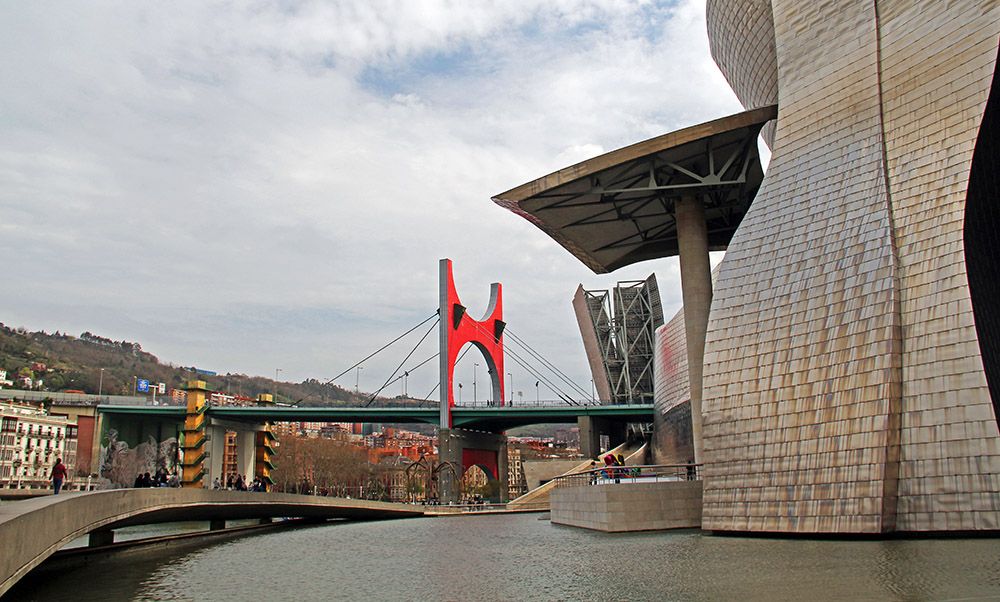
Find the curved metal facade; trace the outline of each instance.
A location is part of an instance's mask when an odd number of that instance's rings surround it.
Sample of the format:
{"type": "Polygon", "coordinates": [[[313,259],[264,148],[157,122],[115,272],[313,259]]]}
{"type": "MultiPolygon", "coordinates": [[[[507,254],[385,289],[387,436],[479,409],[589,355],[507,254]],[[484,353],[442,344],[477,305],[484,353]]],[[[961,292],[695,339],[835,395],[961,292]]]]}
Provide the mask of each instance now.
{"type": "Polygon", "coordinates": [[[779,105],[769,170],[722,263],[713,300],[705,355],[704,414],[705,478],[703,528],[712,530],[875,533],[893,531],[1000,529],[1000,435],[983,365],[966,268],[964,221],[971,163],[995,68],[1000,21],[999,2],[796,0],[708,1],[711,52],[744,104],[772,102],[772,86],[779,105]]]}
{"type": "MultiPolygon", "coordinates": [[[[708,0],[706,6],[707,20],[710,25],[710,47],[713,58],[746,109],[778,104],[777,66],[773,20],[770,0],[708,0]]],[[[774,123],[770,122],[761,132],[771,149],[774,143],[774,123]]]]}

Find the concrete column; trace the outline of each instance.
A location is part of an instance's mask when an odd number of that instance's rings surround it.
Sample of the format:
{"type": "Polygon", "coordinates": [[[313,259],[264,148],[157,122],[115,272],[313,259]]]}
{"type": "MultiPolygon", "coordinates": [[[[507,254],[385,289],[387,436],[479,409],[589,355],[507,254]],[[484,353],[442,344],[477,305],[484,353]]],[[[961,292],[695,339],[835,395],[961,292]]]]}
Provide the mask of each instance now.
{"type": "Polygon", "coordinates": [[[497,477],[500,499],[505,501],[508,496],[507,491],[509,484],[507,469],[507,437],[503,434],[491,433],[459,429],[439,429],[439,463],[453,462],[457,476],[453,476],[451,471],[446,469],[439,472],[439,498],[443,503],[458,502],[460,495],[460,480],[464,475],[463,452],[466,448],[477,450],[489,450],[497,453],[497,477]]]}
{"type": "Polygon", "coordinates": [[[114,543],[114,531],[109,529],[103,529],[90,532],[88,536],[88,547],[97,547],[110,545],[114,543]]]}
{"type": "Polygon", "coordinates": [[[506,436],[504,436],[498,450],[498,472],[497,476],[499,483],[499,501],[506,504],[509,500],[509,469],[508,446],[506,436]]]}
{"type": "Polygon", "coordinates": [[[250,430],[242,430],[237,433],[237,447],[238,451],[237,462],[237,469],[238,473],[246,477],[246,483],[249,487],[249,482],[253,480],[255,467],[256,445],[256,431],[250,430]]]}
{"type": "Polygon", "coordinates": [[[581,455],[587,458],[596,458],[600,451],[600,432],[599,425],[595,424],[595,419],[590,416],[579,416],[578,421],[581,455]]]}
{"type": "Polygon", "coordinates": [[[600,442],[601,435],[607,435],[609,439],[609,449],[616,447],[625,441],[627,435],[626,424],[610,421],[606,419],[589,416],[579,416],[578,421],[581,454],[585,457],[596,458],[602,453],[600,442]]]}
{"type": "Polygon", "coordinates": [[[694,457],[696,463],[700,463],[702,454],[702,412],[704,349],[712,296],[711,268],[709,260],[708,241],[703,202],[697,197],[683,197],[676,202],[676,217],[688,364],[694,457]]]}
{"type": "Polygon", "coordinates": [[[209,435],[209,455],[207,464],[208,468],[206,479],[206,487],[211,487],[215,478],[219,478],[223,486],[225,485],[225,480],[222,472],[225,449],[225,442],[226,428],[218,425],[213,424],[205,430],[209,435]]]}
{"type": "Polygon", "coordinates": [[[462,448],[459,438],[454,436],[451,429],[440,428],[438,434],[439,464],[451,462],[455,465],[457,476],[453,476],[450,470],[445,469],[438,472],[438,496],[441,503],[457,502],[459,497],[459,480],[462,475],[462,448]]]}

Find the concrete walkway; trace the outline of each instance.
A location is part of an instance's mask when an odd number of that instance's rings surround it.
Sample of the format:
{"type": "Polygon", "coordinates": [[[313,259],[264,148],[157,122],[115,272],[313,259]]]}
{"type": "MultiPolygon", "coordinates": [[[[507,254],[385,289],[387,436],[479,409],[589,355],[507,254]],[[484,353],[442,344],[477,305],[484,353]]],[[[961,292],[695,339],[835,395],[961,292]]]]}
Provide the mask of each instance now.
{"type": "Polygon", "coordinates": [[[419,506],[362,500],[273,493],[255,493],[219,490],[154,488],[150,489],[127,489],[54,495],[0,504],[0,540],[3,550],[0,556],[0,596],[27,573],[67,543],[83,535],[131,525],[194,520],[222,521],[239,519],[293,517],[330,519],[335,518],[370,520],[424,516],[423,508],[419,506]]]}

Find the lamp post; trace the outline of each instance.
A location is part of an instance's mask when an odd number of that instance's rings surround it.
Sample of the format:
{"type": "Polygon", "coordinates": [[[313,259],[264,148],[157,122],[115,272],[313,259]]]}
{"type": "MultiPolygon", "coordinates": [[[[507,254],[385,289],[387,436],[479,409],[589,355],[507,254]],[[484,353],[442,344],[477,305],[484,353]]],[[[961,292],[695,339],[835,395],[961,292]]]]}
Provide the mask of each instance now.
{"type": "Polygon", "coordinates": [[[463,386],[461,382],[458,383],[459,393],[459,399],[460,405],[462,402],[462,392],[463,386]]]}
{"type": "Polygon", "coordinates": [[[356,370],[356,378],[355,393],[359,393],[359,378],[360,372],[363,368],[363,366],[358,366],[356,370]]]}
{"type": "Polygon", "coordinates": [[[278,376],[278,373],[283,370],[279,368],[275,368],[275,377],[273,382],[272,393],[272,403],[277,403],[277,396],[276,392],[278,376]]]}
{"type": "Polygon", "coordinates": [[[103,375],[105,370],[104,368],[100,368],[99,383],[99,394],[98,392],[99,398],[102,394],[103,390],[103,375]]]}
{"type": "Polygon", "coordinates": [[[593,379],[591,379],[592,389],[592,402],[596,402],[596,387],[593,379]]]}
{"type": "Polygon", "coordinates": [[[536,380],[535,384],[536,392],[536,405],[539,405],[539,381],[536,380]]]}
{"type": "Polygon", "coordinates": [[[513,379],[512,373],[508,372],[508,375],[510,383],[510,403],[512,406],[513,398],[514,394],[513,379]]]}
{"type": "Polygon", "coordinates": [[[477,403],[478,399],[477,392],[477,375],[479,364],[474,362],[474,377],[473,381],[474,393],[474,403],[477,403]]]}

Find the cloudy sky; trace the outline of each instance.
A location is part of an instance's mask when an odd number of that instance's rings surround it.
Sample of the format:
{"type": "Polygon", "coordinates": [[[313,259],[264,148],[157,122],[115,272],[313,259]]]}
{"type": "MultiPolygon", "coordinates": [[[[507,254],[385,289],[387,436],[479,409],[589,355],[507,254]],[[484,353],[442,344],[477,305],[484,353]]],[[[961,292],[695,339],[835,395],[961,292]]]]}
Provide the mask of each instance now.
{"type": "MultiPolygon", "coordinates": [[[[505,0],[482,2],[344,0],[331,3],[287,0],[279,2],[7,2],[0,5],[0,253],[6,263],[0,318],[7,325],[139,341],[162,360],[214,370],[271,376],[280,367],[282,380],[328,379],[435,311],[438,259],[453,258],[459,292],[475,317],[484,311],[491,282],[503,282],[506,319],[512,330],[589,390],[589,376],[570,301],[577,284],[599,289],[656,272],[668,318],[680,305],[676,259],[658,260],[598,277],[531,224],[491,203],[490,196],[597,154],[741,109],[709,55],[702,0],[663,2],[611,0],[505,0]]],[[[400,345],[396,354],[368,362],[360,373],[361,390],[375,390],[410,348],[400,345]]],[[[424,396],[436,377],[433,362],[409,378],[409,393],[424,396]]],[[[533,398],[534,378],[513,364],[514,386],[533,398]]],[[[472,353],[459,368],[459,380],[472,381],[472,353]]],[[[431,345],[414,354],[414,360],[437,352],[431,345]]],[[[353,388],[356,371],[337,382],[353,388]]]]}

